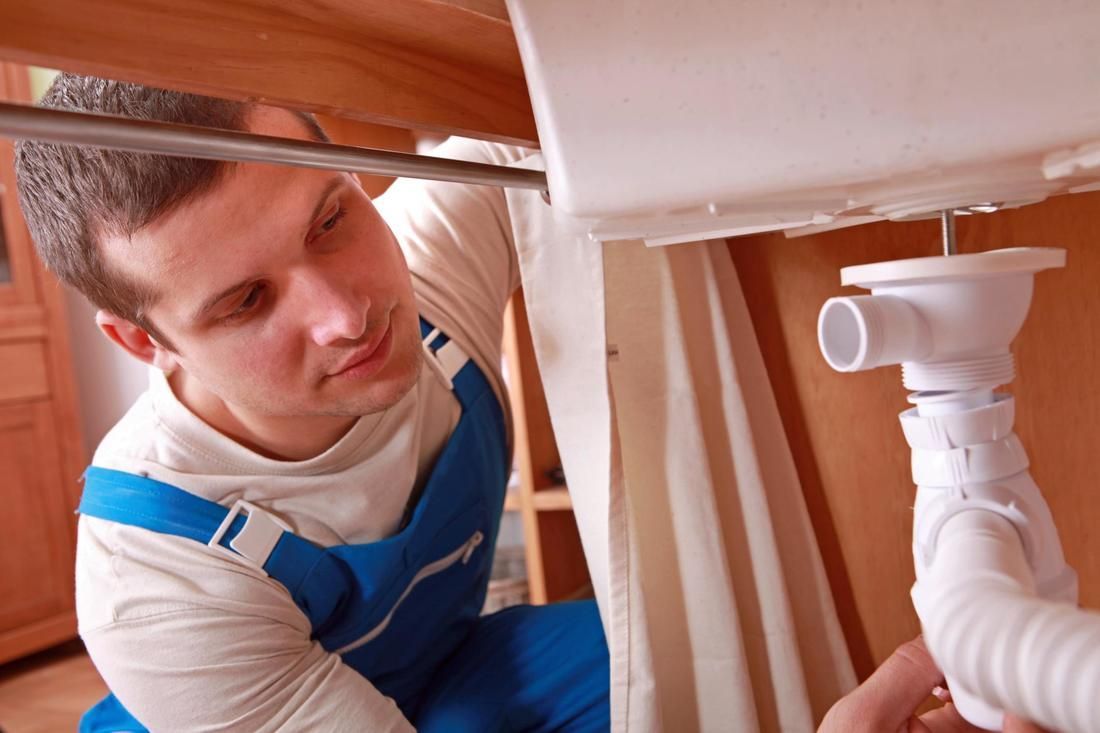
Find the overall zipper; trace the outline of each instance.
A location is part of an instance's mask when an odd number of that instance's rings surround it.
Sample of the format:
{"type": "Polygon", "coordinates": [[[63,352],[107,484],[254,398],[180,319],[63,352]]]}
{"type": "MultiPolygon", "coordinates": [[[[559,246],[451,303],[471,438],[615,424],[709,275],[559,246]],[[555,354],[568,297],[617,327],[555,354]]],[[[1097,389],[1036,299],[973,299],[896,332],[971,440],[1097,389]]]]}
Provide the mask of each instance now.
{"type": "Polygon", "coordinates": [[[481,531],[476,531],[465,543],[447,555],[421,568],[412,579],[382,621],[365,634],[354,641],[336,650],[335,653],[342,655],[368,643],[381,634],[388,627],[397,609],[415,587],[419,583],[427,578],[444,571],[459,562],[467,564],[476,548],[483,542],[484,536],[481,531]]]}

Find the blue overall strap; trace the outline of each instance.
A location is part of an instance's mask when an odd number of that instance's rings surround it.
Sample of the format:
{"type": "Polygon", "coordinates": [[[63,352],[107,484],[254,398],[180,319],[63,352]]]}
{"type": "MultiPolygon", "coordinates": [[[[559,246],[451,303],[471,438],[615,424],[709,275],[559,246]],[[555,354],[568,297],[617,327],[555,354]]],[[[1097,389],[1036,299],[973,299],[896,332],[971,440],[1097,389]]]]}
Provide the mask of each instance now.
{"type": "Polygon", "coordinates": [[[342,602],[344,594],[330,592],[346,585],[346,572],[340,563],[321,548],[293,534],[281,520],[247,502],[239,500],[230,509],[163,482],[120,471],[93,466],[84,473],[84,489],[78,513],[166,534],[188,538],[250,563],[284,585],[296,603],[309,618],[315,630],[329,618],[334,608],[342,602]],[[329,587],[329,593],[309,592],[319,585],[329,587]]]}

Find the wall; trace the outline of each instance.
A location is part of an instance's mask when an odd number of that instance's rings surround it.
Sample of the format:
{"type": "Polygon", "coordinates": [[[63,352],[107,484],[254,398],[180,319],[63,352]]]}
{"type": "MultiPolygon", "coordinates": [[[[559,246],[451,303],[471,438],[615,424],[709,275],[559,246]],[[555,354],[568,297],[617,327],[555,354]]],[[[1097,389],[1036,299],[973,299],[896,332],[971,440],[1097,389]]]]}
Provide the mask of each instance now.
{"type": "MultiPolygon", "coordinates": [[[[907,593],[914,579],[910,550],[913,490],[909,470],[909,452],[895,415],[907,407],[899,366],[851,375],[832,372],[818,352],[815,324],[819,308],[829,296],[866,292],[839,286],[839,268],[853,264],[943,254],[938,222],[881,223],[793,239],[776,234],[729,240],[786,429],[857,671],[864,677],[899,644],[920,630],[907,593]]],[[[1056,246],[1068,249],[1067,269],[1039,274],[1030,316],[1014,346],[1018,377],[1006,390],[1017,395],[1017,428],[1032,461],[1031,471],[1051,506],[1069,561],[1080,573],[1082,606],[1100,608],[1100,502],[1094,499],[1095,456],[1100,452],[1100,394],[1095,377],[1100,345],[1100,193],[1063,196],[1017,210],[958,218],[959,253],[1015,246],[1056,246]]]]}
{"type": "Polygon", "coordinates": [[[101,439],[148,386],[149,367],[124,352],[104,336],[94,322],[95,309],[82,295],[65,286],[64,297],[67,324],[73,356],[82,431],[88,462],[101,439]]]}

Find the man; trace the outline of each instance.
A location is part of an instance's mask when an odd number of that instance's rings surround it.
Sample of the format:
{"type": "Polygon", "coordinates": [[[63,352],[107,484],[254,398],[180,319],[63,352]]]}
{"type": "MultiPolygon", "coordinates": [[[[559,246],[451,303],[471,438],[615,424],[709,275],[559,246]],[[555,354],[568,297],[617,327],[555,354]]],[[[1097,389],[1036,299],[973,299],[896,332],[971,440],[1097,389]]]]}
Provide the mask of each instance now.
{"type": "MultiPolygon", "coordinates": [[[[157,368],[149,389],[100,444],[86,477],[77,551],[77,607],[81,637],[113,694],[82,721],[83,730],[226,731],[388,731],[605,730],[608,726],[609,658],[594,602],[513,609],[480,619],[509,463],[500,356],[502,311],[519,278],[503,194],[498,188],[401,181],[375,206],[350,174],[254,164],[229,164],[25,142],[16,149],[20,199],[37,246],[48,267],[98,305],[97,324],[126,352],[157,368]]],[[[309,115],[64,74],[46,93],[43,105],[310,140],[325,138],[309,115]]],[[[443,153],[502,165],[527,156],[523,149],[455,141],[443,153]]]]}

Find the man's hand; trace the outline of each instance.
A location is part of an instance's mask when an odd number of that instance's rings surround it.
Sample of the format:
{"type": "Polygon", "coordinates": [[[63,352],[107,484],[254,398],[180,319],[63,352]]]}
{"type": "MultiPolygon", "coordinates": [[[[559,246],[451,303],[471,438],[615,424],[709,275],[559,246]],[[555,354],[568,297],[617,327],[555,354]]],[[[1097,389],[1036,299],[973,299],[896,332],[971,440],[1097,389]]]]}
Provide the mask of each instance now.
{"type": "MultiPolygon", "coordinates": [[[[942,673],[938,670],[921,638],[917,638],[901,646],[858,688],[837,702],[825,717],[817,733],[984,733],[983,729],[970,725],[961,717],[945,691],[937,696],[948,702],[942,707],[916,718],[915,712],[933,691],[945,685],[942,673]]],[[[1005,719],[1004,733],[1045,733],[1042,729],[1009,715],[1005,719]]]]}

